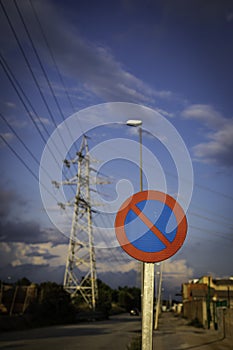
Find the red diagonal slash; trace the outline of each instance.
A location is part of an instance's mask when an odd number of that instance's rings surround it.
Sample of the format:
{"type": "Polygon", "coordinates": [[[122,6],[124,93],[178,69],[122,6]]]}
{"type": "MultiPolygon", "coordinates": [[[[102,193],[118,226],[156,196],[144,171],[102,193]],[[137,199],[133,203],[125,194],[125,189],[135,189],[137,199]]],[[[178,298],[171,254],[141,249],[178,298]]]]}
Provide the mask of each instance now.
{"type": "Polygon", "coordinates": [[[160,240],[165,246],[169,247],[171,244],[171,243],[161,232],[150,220],[134,203],[131,207],[131,208],[134,212],[146,225],[160,240]]]}
{"type": "MultiPolygon", "coordinates": [[[[153,263],[165,260],[169,258],[177,252],[181,247],[185,239],[187,231],[187,218],[182,208],[174,198],[165,193],[151,190],[139,192],[128,198],[120,207],[116,216],[115,225],[116,236],[123,250],[132,257],[143,262],[153,263]],[[126,217],[131,209],[165,246],[161,251],[157,251],[155,246],[155,251],[149,252],[145,251],[134,246],[133,242],[130,242],[127,236],[125,229],[126,217]],[[171,243],[167,238],[150,220],[138,207],[138,203],[148,200],[159,201],[171,209],[176,219],[177,225],[176,235],[171,243]]],[[[152,244],[153,247],[154,242],[152,244]]]]}

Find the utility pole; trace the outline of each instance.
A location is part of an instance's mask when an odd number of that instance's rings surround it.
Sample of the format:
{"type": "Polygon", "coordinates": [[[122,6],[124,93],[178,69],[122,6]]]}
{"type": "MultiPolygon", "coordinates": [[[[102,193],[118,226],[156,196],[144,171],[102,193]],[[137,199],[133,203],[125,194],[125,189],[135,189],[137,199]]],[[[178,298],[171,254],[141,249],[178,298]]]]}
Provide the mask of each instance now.
{"type": "MultiPolygon", "coordinates": [[[[141,265],[141,284],[142,318],[142,350],[152,350],[153,342],[153,314],[154,292],[154,263],[143,262],[141,265]]],[[[143,190],[143,173],[142,150],[142,120],[128,120],[127,123],[128,126],[139,127],[139,143],[140,147],[139,151],[140,169],[140,192],[144,191],[143,190]]]]}
{"type": "MultiPolygon", "coordinates": [[[[70,293],[73,298],[79,294],[80,294],[87,305],[94,311],[96,307],[96,303],[98,296],[96,263],[92,227],[92,214],[90,196],[90,164],[88,144],[86,135],[83,138],[80,149],[77,153],[75,158],[71,160],[65,160],[64,163],[69,169],[71,165],[77,165],[78,172],[74,178],[62,182],[62,185],[76,186],[76,194],[73,202],[64,204],[62,203],[58,203],[63,209],[67,205],[74,207],[67,259],[64,277],[64,289],[70,293]]],[[[58,187],[58,183],[54,181],[55,186],[58,187]]]]}
{"type": "Polygon", "coordinates": [[[210,275],[208,278],[208,285],[207,300],[207,323],[208,329],[210,329],[211,315],[210,300],[210,275]]]}

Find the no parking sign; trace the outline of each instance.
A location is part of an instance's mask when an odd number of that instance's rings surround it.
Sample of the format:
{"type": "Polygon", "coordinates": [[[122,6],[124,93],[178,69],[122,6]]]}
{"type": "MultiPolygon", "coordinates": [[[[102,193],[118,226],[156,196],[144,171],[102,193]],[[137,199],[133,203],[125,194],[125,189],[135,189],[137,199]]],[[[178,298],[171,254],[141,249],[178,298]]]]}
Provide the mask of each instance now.
{"type": "Polygon", "coordinates": [[[159,191],[150,190],[136,193],[124,202],[118,211],[115,221],[115,228],[116,236],[123,250],[132,257],[140,261],[153,263],[165,260],[174,255],[182,246],[186,237],[187,229],[187,221],[186,216],[182,208],[174,198],[167,194],[159,191]],[[172,229],[169,230],[169,222],[172,229]],[[159,208],[159,215],[158,216],[158,207],[159,208]]]}

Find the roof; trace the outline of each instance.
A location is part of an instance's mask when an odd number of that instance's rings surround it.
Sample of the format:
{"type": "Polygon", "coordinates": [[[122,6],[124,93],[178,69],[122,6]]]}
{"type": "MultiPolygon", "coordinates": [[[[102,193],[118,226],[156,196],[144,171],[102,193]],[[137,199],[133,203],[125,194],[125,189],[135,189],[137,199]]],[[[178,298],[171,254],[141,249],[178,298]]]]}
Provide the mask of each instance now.
{"type": "Polygon", "coordinates": [[[233,285],[233,280],[231,279],[213,279],[213,283],[216,285],[233,285]]]}
{"type": "Polygon", "coordinates": [[[228,291],[230,292],[226,291],[221,291],[223,290],[217,291],[216,289],[215,294],[216,294],[218,298],[224,299],[228,299],[228,298],[232,299],[233,297],[233,291],[228,291]]]}

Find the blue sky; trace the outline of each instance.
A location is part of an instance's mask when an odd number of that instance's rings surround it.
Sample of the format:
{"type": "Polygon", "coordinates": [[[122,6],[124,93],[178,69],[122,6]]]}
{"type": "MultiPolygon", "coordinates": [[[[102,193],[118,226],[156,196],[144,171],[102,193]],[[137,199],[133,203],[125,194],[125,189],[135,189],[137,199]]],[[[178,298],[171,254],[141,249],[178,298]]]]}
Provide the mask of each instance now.
{"type": "MultiPolygon", "coordinates": [[[[18,11],[14,1],[2,0],[0,19],[1,33],[1,64],[0,131],[1,181],[0,202],[1,230],[0,234],[2,262],[0,277],[6,280],[9,276],[13,280],[25,275],[33,280],[40,281],[50,279],[61,282],[63,277],[66,255],[67,239],[49,219],[41,199],[38,181],[40,160],[47,140],[59,124],[76,112],[100,103],[113,102],[135,103],[151,108],[159,113],[175,127],[186,145],[191,157],[194,175],[193,194],[187,215],[189,224],[188,236],[183,247],[164,267],[164,290],[178,291],[181,282],[210,273],[217,277],[232,275],[232,251],[233,235],[232,208],[233,122],[232,115],[233,67],[233,1],[161,1],[61,1],[17,1],[18,11]],[[11,82],[20,85],[19,98],[11,82]],[[30,38],[41,61],[36,58],[30,38]],[[23,141],[35,158],[24,147],[19,139],[23,141]],[[23,25],[22,17],[29,33],[30,39],[23,25]],[[26,168],[25,163],[35,176],[26,168]],[[17,152],[18,157],[12,151],[17,152]]],[[[107,283],[123,284],[138,284],[138,264],[116,248],[97,252],[97,272],[107,283]]],[[[137,167],[129,161],[116,160],[104,165],[102,170],[114,179],[114,183],[103,190],[113,197],[117,192],[113,185],[122,179],[126,179],[126,190],[138,191],[137,167]]],[[[177,175],[169,155],[155,138],[143,132],[143,145],[156,155],[165,173],[169,194],[176,193],[177,175]]],[[[119,119],[120,124],[99,127],[89,132],[91,148],[106,140],[125,138],[137,142],[138,132],[124,126],[124,119],[119,119]]],[[[144,154],[145,181],[148,172],[153,168],[144,154]]],[[[85,121],[78,115],[77,127],[80,134],[85,127],[85,121]]],[[[105,115],[100,122],[107,123],[113,121],[105,115]]],[[[63,221],[62,210],[57,213],[63,221]]],[[[135,158],[139,152],[135,146],[135,158]]],[[[156,130],[156,119],[153,126],[156,130]]]]}

